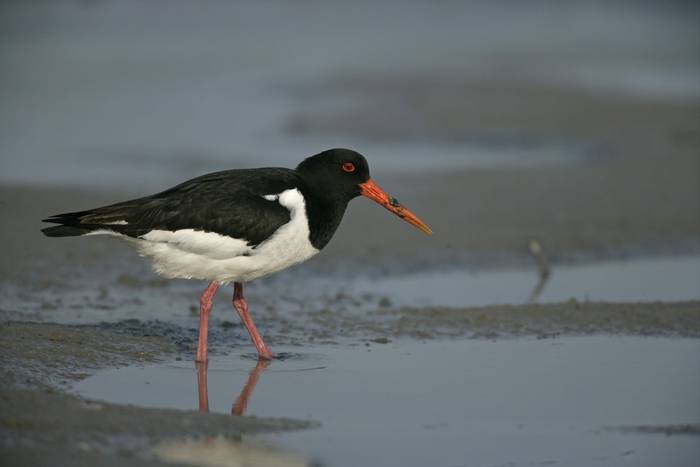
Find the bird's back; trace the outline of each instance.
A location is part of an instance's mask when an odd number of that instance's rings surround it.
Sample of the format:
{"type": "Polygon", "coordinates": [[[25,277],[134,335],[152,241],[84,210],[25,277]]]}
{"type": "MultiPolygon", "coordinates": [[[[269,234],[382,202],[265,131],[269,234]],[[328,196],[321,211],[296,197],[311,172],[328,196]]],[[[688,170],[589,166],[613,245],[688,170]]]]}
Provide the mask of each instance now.
{"type": "Polygon", "coordinates": [[[245,240],[253,245],[259,244],[290,219],[289,210],[263,196],[280,193],[299,184],[298,176],[293,170],[282,168],[228,170],[208,174],[189,180],[171,188],[153,195],[92,209],[55,215],[43,221],[60,225],[41,230],[48,236],[67,236],[84,235],[97,232],[112,233],[138,238],[154,230],[175,231],[185,229],[192,229],[216,233],[245,240]]]}

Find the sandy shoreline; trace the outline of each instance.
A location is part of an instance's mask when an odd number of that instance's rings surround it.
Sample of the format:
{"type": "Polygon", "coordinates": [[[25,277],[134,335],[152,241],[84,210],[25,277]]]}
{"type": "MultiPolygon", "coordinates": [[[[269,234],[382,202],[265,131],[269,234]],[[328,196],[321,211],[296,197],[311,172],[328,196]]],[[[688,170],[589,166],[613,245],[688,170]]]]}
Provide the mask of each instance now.
{"type": "Polygon", "coordinates": [[[210,437],[223,436],[231,437],[260,432],[273,432],[314,427],[314,422],[283,419],[260,419],[253,417],[232,417],[219,414],[150,409],[88,401],[65,393],[70,384],[82,379],[99,369],[175,358],[177,348],[168,338],[157,336],[128,336],[92,328],[31,323],[4,322],[0,327],[0,348],[4,356],[1,372],[0,399],[0,431],[2,438],[0,453],[4,465],[134,465],[153,466],[168,465],[148,454],[148,447],[163,440],[188,436],[210,437]]]}
{"type": "MultiPolygon", "coordinates": [[[[63,393],[62,389],[100,369],[183,357],[177,342],[178,335],[191,331],[177,330],[163,334],[161,328],[149,329],[154,323],[127,323],[141,330],[132,336],[119,331],[120,327],[78,326],[32,323],[4,322],[0,328],[0,349],[3,354],[0,420],[2,439],[0,455],[6,465],[43,465],[55,462],[58,454],[58,465],[137,465],[152,466],[163,465],[162,461],[143,454],[164,440],[196,436],[239,436],[243,434],[308,428],[316,425],[304,420],[262,419],[170,410],[149,409],[86,401],[63,393]]],[[[331,341],[341,336],[344,340],[367,346],[385,344],[396,338],[430,339],[451,338],[497,338],[530,337],[550,339],[574,335],[631,335],[699,338],[700,334],[700,302],[666,303],[572,303],[545,305],[500,306],[468,309],[439,308],[381,310],[362,316],[344,316],[328,312],[311,312],[277,324],[269,340],[273,345],[331,341]]],[[[698,433],[696,424],[681,429],[662,427],[645,427],[643,432],[686,435],[698,433]]],[[[213,333],[214,356],[236,347],[229,337],[213,333]]],[[[191,358],[190,352],[185,352],[184,358],[191,358]]]]}

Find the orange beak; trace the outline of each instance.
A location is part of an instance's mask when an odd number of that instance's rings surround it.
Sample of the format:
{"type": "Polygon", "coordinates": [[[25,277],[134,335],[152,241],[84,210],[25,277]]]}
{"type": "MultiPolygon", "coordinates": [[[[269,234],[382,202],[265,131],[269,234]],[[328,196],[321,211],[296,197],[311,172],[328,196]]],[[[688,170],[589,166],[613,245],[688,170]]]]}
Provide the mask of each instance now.
{"type": "Polygon", "coordinates": [[[430,227],[423,222],[414,214],[409,210],[401,205],[396,198],[389,195],[377,184],[371,178],[366,182],[359,184],[360,190],[362,195],[374,201],[412,225],[429,235],[433,233],[430,227]]]}

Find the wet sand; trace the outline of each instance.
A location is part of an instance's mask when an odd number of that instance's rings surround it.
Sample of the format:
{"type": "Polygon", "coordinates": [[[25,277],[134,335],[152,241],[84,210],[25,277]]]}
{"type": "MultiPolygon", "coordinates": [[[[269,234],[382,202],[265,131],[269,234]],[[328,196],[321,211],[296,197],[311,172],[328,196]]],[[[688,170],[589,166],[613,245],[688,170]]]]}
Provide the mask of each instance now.
{"type": "Polygon", "coordinates": [[[318,326],[321,336],[331,337],[334,330],[340,329],[349,335],[362,336],[369,341],[383,342],[389,337],[411,337],[421,339],[452,338],[498,338],[529,337],[546,338],[562,336],[607,335],[625,335],[687,337],[700,338],[700,302],[661,303],[584,303],[573,301],[556,304],[494,306],[475,308],[408,308],[370,312],[363,317],[349,317],[327,310],[309,313],[308,321],[318,326]]]}
{"type": "Polygon", "coordinates": [[[92,402],[59,393],[9,390],[0,393],[0,431],[3,439],[0,454],[4,465],[62,465],[70,466],[111,465],[115,466],[128,465],[158,466],[172,464],[159,461],[145,449],[164,440],[185,437],[215,438],[221,436],[230,438],[247,434],[314,428],[316,423],[296,420],[248,417],[233,417],[226,415],[177,410],[147,409],[130,406],[92,402]]]}
{"type": "Polygon", "coordinates": [[[314,427],[316,423],[300,420],[226,416],[218,414],[149,409],[84,400],[64,393],[69,385],[88,376],[98,369],[160,361],[175,358],[177,348],[166,336],[128,336],[94,328],[32,323],[4,322],[0,327],[0,350],[3,355],[0,388],[0,455],[3,465],[141,465],[148,466],[169,465],[144,452],[144,448],[164,440],[186,436],[214,437],[219,436],[233,437],[248,433],[281,431],[314,427]]]}
{"type": "MultiPolygon", "coordinates": [[[[5,322],[0,328],[0,349],[3,353],[0,422],[3,441],[0,450],[4,465],[93,465],[163,465],[153,455],[163,449],[160,458],[176,462],[193,449],[170,443],[183,438],[223,436],[229,439],[243,434],[266,433],[315,427],[314,421],[242,417],[173,410],[151,409],[84,400],[62,393],[69,384],[87,377],[99,369],[192,357],[191,352],[177,346],[178,339],[194,330],[160,326],[151,322],[128,322],[107,326],[72,326],[32,323],[5,322]]],[[[390,344],[394,339],[409,338],[423,340],[482,338],[491,339],[532,337],[555,340],[564,336],[601,335],[631,335],[700,338],[700,302],[670,303],[580,303],[572,301],[564,304],[510,306],[463,309],[388,309],[351,316],[326,310],[298,314],[265,329],[273,346],[296,346],[301,351],[310,343],[342,342],[340,347],[363,344],[368,348],[390,344]]],[[[660,433],[666,436],[697,434],[696,424],[683,427],[654,426],[610,427],[611,432],[660,433]]],[[[221,352],[246,348],[246,340],[214,332],[212,336],[213,358],[220,359],[221,352]]],[[[258,465],[267,465],[270,448],[232,447],[227,440],[221,447],[226,455],[262,456],[258,465]]],[[[282,466],[291,463],[295,455],[282,453],[282,466]]],[[[194,336],[190,336],[189,347],[194,346],[194,336]]]]}
{"type": "Polygon", "coordinates": [[[18,322],[4,322],[0,331],[0,351],[3,355],[2,376],[1,386],[5,388],[37,388],[50,389],[64,387],[70,382],[84,378],[92,370],[106,367],[121,366],[137,362],[152,362],[174,353],[175,349],[172,343],[165,338],[157,335],[145,336],[125,336],[93,329],[42,323],[18,322]]]}

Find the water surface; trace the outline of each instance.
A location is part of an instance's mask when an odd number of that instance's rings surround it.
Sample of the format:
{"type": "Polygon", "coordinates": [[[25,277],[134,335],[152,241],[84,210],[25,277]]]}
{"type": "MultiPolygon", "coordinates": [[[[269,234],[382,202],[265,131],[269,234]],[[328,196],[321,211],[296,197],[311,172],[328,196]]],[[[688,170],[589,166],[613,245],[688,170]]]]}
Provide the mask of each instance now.
{"type": "MultiPolygon", "coordinates": [[[[617,337],[589,337],[535,340],[395,342],[384,345],[311,347],[289,354],[286,360],[260,365],[238,354],[215,358],[208,367],[206,409],[218,412],[315,420],[323,424],[317,429],[283,434],[247,437],[232,443],[269,443],[277,449],[288,450],[330,466],[380,465],[385,466],[473,466],[520,465],[615,466],[628,463],[639,466],[690,465],[700,457],[697,428],[700,417],[700,341],[696,339],[617,337]],[[695,426],[690,433],[668,436],[662,433],[687,424],[695,426]],[[658,427],[658,433],[642,431],[639,427],[658,427]]],[[[73,390],[82,396],[111,402],[192,410],[202,407],[202,381],[192,364],[178,363],[103,371],[77,384],[73,390]]]]}

